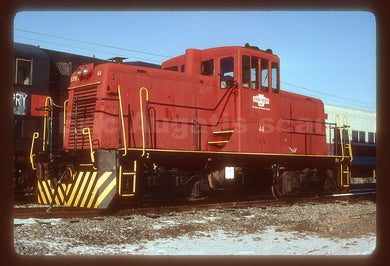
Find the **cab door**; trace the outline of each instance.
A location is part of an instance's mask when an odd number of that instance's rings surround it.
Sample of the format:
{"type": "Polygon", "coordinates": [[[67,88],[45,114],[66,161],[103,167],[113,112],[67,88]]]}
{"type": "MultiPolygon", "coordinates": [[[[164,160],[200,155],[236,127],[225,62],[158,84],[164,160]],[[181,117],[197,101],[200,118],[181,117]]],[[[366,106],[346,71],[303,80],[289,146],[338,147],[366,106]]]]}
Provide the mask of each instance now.
{"type": "MultiPolygon", "coordinates": [[[[209,117],[209,123],[214,126],[210,127],[210,132],[207,138],[208,150],[217,151],[239,151],[239,123],[237,122],[238,112],[238,104],[237,79],[238,75],[237,64],[237,57],[233,54],[227,54],[217,58],[216,61],[218,77],[216,87],[215,94],[213,98],[218,100],[217,106],[213,113],[209,117]]],[[[202,73],[204,67],[202,61],[202,73]]],[[[205,99],[206,102],[209,99],[205,99]]]]}
{"type": "Polygon", "coordinates": [[[279,67],[278,63],[274,62],[269,58],[263,58],[257,55],[250,55],[243,54],[240,59],[240,83],[239,87],[240,93],[240,115],[239,119],[242,125],[241,136],[241,152],[268,153],[276,153],[279,151],[278,120],[280,112],[279,103],[279,67]]]}

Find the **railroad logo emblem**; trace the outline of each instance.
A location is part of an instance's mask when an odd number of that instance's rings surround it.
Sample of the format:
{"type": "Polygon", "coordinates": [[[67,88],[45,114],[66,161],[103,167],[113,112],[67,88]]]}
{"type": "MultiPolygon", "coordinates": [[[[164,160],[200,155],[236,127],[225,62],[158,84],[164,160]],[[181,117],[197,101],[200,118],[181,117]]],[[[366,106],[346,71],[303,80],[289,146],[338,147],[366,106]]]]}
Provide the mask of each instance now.
{"type": "Polygon", "coordinates": [[[256,105],[252,105],[252,108],[256,109],[271,110],[268,108],[263,107],[267,104],[268,105],[270,103],[269,98],[266,97],[262,94],[258,94],[260,95],[253,96],[253,102],[258,104],[256,105]]]}

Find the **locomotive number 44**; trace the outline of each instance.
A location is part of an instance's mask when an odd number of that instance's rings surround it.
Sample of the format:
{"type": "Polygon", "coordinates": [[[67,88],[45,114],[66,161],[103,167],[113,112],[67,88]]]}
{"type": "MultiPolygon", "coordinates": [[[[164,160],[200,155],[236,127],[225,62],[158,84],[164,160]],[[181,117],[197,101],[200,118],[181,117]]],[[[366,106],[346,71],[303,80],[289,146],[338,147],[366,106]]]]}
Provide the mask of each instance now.
{"type": "Polygon", "coordinates": [[[264,125],[260,125],[258,129],[260,133],[264,133],[264,125]]]}

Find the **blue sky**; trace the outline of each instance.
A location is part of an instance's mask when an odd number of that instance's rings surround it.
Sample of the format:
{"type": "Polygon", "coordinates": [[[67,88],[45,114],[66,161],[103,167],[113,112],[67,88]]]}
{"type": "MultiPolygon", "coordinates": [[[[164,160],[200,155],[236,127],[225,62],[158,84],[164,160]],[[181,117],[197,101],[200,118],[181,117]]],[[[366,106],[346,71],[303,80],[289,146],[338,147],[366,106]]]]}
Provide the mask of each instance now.
{"type": "Polygon", "coordinates": [[[270,49],[281,58],[281,88],[289,91],[299,93],[322,99],[325,103],[345,106],[372,111],[376,111],[376,27],[375,16],[368,12],[355,11],[347,12],[334,11],[330,12],[320,11],[305,12],[247,11],[223,11],[208,12],[192,11],[188,12],[170,11],[148,12],[144,11],[122,12],[58,12],[25,11],[16,14],[14,22],[14,41],[35,45],[45,48],[106,59],[115,56],[128,57],[130,62],[140,60],[159,64],[167,59],[184,53],[187,48],[203,49],[212,47],[251,44],[263,49],[270,49]],[[91,43],[126,49],[122,50],[89,44],[91,43]],[[66,39],[53,37],[58,36],[66,39]]]}

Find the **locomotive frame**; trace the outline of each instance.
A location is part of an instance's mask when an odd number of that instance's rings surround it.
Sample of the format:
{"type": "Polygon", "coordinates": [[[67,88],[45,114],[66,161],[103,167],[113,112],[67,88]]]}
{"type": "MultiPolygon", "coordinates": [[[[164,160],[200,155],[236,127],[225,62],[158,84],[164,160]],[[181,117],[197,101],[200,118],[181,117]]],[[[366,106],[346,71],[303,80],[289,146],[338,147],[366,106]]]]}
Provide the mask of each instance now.
{"type": "Polygon", "coordinates": [[[344,117],[342,126],[339,118],[331,124],[325,122],[326,116],[323,111],[323,103],[317,99],[286,92],[280,90],[279,59],[270,50],[264,51],[248,45],[244,47],[225,47],[202,50],[188,49],[185,54],[164,62],[161,70],[139,67],[131,67],[118,64],[82,65],[71,77],[65,127],[64,146],[63,150],[37,151],[33,144],[30,153],[32,166],[37,169],[39,203],[92,208],[107,208],[117,198],[131,200],[162,200],[182,198],[200,199],[204,197],[210,189],[235,191],[269,183],[276,198],[306,193],[320,193],[349,187],[350,169],[352,158],[348,121],[344,117]],[[327,126],[340,136],[334,155],[328,155],[325,131],[327,126]],[[266,118],[259,123],[260,113],[266,118]],[[253,103],[245,106],[244,100],[253,103]]]}

